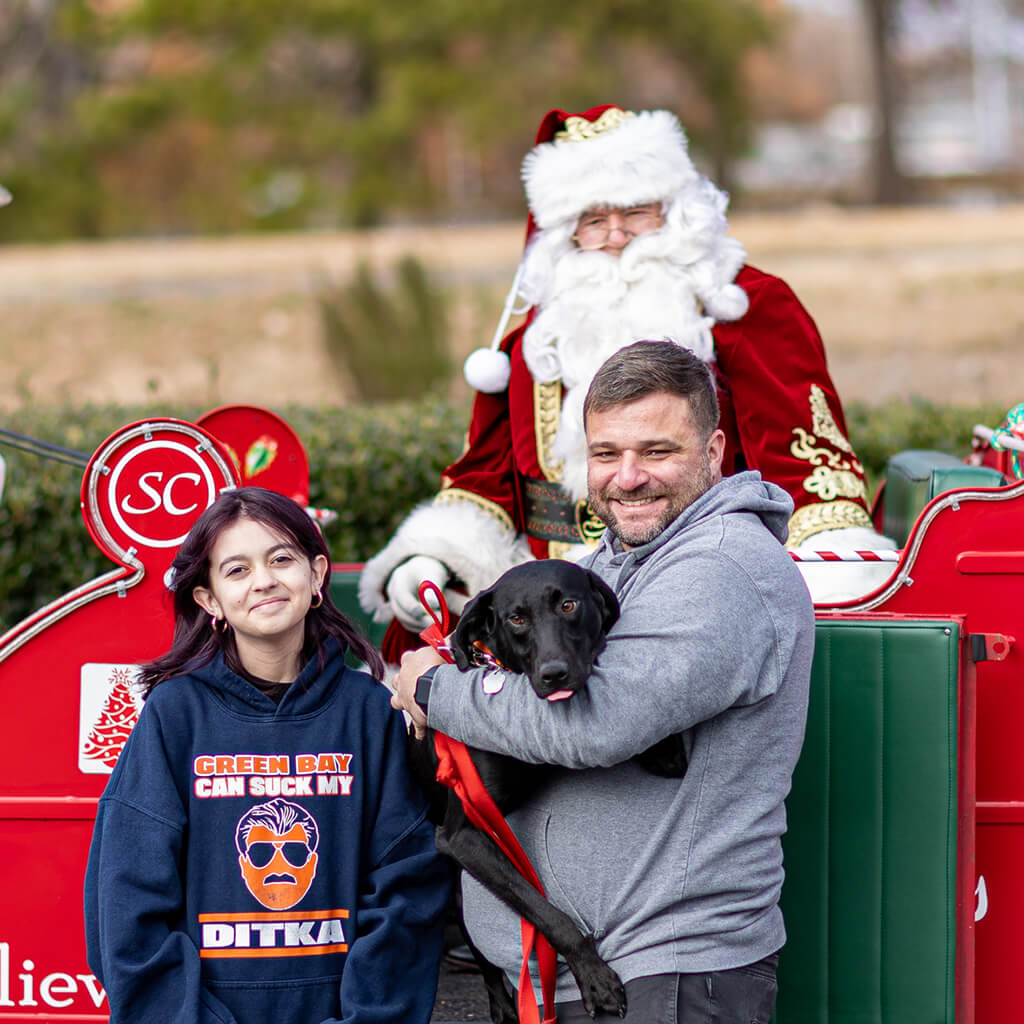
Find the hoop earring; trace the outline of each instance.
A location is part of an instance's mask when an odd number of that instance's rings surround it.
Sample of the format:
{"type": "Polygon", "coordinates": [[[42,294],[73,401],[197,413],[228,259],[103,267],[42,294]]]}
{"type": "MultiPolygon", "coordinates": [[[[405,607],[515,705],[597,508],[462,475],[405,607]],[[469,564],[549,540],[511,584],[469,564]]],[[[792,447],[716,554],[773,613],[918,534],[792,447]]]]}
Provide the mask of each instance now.
{"type": "Polygon", "coordinates": [[[310,609],[318,608],[322,605],[323,601],[323,597],[321,591],[318,589],[315,593],[315,601],[311,601],[310,609]]]}
{"type": "Polygon", "coordinates": [[[226,634],[228,632],[229,626],[225,619],[219,619],[212,615],[211,614],[210,621],[211,629],[216,633],[226,634]]]}

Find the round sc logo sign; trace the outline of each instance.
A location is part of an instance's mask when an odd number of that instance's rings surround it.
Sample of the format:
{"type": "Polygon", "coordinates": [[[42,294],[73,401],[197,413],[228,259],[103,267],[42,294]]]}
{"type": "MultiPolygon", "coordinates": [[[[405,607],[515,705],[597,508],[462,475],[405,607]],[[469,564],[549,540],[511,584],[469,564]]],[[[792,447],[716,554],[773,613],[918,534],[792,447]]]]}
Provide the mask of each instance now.
{"type": "Polygon", "coordinates": [[[83,514],[98,545],[119,562],[144,549],[166,549],[178,547],[199,515],[212,503],[223,488],[237,486],[236,470],[209,435],[194,425],[171,419],[130,425],[111,437],[94,455],[83,481],[83,514]]]}
{"type": "Polygon", "coordinates": [[[145,443],[124,455],[112,473],[107,496],[110,515],[127,536],[140,544],[151,547],[170,547],[179,545],[184,539],[192,522],[216,498],[218,487],[211,471],[198,453],[181,443],[169,440],[155,440],[145,443]]]}

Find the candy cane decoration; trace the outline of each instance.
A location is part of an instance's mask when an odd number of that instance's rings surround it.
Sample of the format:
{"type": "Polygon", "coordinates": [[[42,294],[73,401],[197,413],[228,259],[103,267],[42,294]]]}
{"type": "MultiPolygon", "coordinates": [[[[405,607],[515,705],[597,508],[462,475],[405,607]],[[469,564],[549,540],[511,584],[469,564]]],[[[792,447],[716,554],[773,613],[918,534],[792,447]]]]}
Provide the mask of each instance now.
{"type": "Polygon", "coordinates": [[[901,550],[888,549],[878,550],[849,550],[827,551],[828,550],[799,553],[791,550],[790,555],[795,562],[897,562],[902,554],[901,550]]]}
{"type": "Polygon", "coordinates": [[[1024,438],[1018,436],[1004,428],[993,429],[980,424],[973,427],[973,435],[987,443],[997,445],[1002,448],[1014,451],[1024,452],[1024,438]]]}

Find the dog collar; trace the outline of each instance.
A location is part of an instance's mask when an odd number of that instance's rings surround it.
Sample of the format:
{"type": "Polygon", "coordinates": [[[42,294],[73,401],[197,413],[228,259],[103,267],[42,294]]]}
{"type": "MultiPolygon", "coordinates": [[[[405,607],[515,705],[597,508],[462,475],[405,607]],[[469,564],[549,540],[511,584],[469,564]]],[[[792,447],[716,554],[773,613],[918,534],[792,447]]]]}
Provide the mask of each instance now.
{"type": "Polygon", "coordinates": [[[474,666],[489,669],[504,669],[503,665],[481,641],[474,641],[472,658],[474,666]]]}

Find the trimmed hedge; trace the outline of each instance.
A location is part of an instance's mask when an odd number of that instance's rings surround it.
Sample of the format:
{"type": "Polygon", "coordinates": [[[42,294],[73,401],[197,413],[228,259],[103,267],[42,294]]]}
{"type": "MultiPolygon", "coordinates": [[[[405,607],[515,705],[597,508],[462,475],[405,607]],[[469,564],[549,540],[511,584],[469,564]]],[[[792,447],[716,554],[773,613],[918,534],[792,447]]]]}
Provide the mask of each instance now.
{"type": "MultiPolygon", "coordinates": [[[[330,408],[283,407],[277,410],[302,439],[310,462],[310,505],[336,510],[339,519],[324,530],[335,561],[363,561],[382,547],[413,504],[435,493],[442,470],[461,454],[469,406],[432,398],[414,403],[330,408]]],[[[85,527],[78,504],[82,470],[6,447],[0,438],[0,450],[7,463],[7,484],[0,505],[0,633],[66,591],[110,569],[110,563],[95,547],[85,527]]],[[[4,428],[91,455],[113,432],[134,421],[160,416],[193,421],[207,409],[150,405],[126,406],[103,405],[74,408],[26,408],[4,418],[4,428]]]]}
{"type": "MultiPolygon", "coordinates": [[[[457,457],[462,448],[469,407],[433,398],[414,403],[320,408],[289,406],[278,409],[305,444],[310,464],[310,503],[338,511],[339,519],[324,532],[336,561],[363,561],[383,546],[400,520],[415,503],[435,493],[441,471],[457,457]]],[[[8,464],[6,491],[0,503],[0,632],[41,606],[111,567],[90,540],[78,509],[81,470],[5,447],[0,448],[8,464]]],[[[970,448],[971,427],[977,422],[996,427],[1007,411],[1001,407],[952,407],[922,401],[890,402],[876,407],[854,402],[846,410],[851,439],[875,487],[889,455],[907,448],[936,449],[964,455],[970,448]]],[[[206,409],[148,405],[26,408],[6,417],[3,427],[91,455],[108,436],[127,423],[154,416],[171,416],[192,421],[206,409]]]]}

